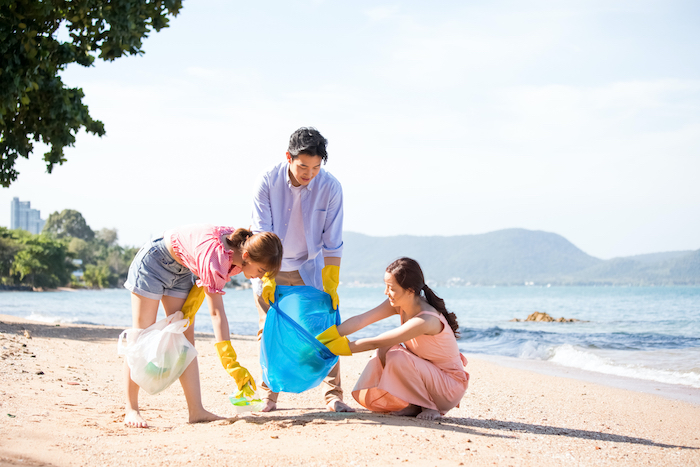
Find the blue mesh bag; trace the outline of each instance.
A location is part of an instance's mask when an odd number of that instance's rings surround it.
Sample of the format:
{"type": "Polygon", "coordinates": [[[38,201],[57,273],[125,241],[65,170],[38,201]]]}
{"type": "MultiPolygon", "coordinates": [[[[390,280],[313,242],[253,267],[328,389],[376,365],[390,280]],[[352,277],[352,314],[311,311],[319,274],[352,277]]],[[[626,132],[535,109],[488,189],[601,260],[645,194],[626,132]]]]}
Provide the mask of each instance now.
{"type": "Polygon", "coordinates": [[[333,310],[330,296],[324,292],[309,286],[278,286],[275,290],[275,301],[268,310],[261,340],[260,359],[264,380],[273,392],[283,392],[300,393],[319,385],[339,359],[332,353],[314,337],[329,327],[340,323],[340,315],[338,310],[333,310]]]}

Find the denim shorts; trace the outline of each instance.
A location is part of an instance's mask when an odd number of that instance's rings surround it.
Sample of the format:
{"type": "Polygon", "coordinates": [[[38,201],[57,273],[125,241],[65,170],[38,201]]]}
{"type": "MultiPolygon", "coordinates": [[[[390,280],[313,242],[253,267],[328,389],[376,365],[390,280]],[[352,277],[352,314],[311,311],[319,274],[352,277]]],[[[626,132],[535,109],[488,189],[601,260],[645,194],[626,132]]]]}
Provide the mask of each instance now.
{"type": "Polygon", "coordinates": [[[187,297],[194,282],[194,275],[191,271],[174,260],[168,250],[162,237],[149,242],[141,248],[130,265],[127,280],[123,286],[134,293],[150,299],[159,300],[165,295],[183,299],[187,297]]]}

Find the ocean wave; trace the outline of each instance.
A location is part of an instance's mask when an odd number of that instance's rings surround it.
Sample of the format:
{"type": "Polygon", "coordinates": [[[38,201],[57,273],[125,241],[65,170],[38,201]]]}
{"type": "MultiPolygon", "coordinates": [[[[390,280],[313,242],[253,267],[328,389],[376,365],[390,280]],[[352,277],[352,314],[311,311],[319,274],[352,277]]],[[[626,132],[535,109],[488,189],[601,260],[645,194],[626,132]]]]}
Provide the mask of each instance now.
{"type": "MultiPolygon", "coordinates": [[[[620,332],[598,333],[554,332],[535,330],[514,329],[495,327],[485,329],[469,328],[460,329],[461,336],[459,340],[460,345],[477,352],[480,347],[491,350],[498,354],[512,356],[519,356],[523,351],[526,353],[535,351],[531,346],[552,346],[568,344],[589,348],[632,351],[644,351],[662,349],[680,349],[700,347],[700,338],[656,333],[628,333],[620,332]]],[[[536,351],[542,353],[542,348],[536,351]]]]}
{"type": "MultiPolygon", "coordinates": [[[[560,365],[606,374],[660,382],[664,383],[685,385],[700,389],[700,373],[699,369],[684,371],[654,368],[638,364],[619,361],[625,358],[624,354],[615,355],[616,358],[604,357],[597,355],[593,352],[567,344],[551,348],[552,357],[547,360],[560,365]]],[[[665,360],[665,364],[670,367],[675,366],[672,361],[665,360]]]]}
{"type": "Polygon", "coordinates": [[[34,312],[25,317],[26,319],[34,321],[42,322],[52,324],[89,324],[87,323],[83,323],[78,320],[74,318],[70,318],[62,317],[54,315],[48,315],[40,313],[34,312]]]}
{"type": "Polygon", "coordinates": [[[464,353],[479,353],[545,361],[594,372],[694,387],[700,387],[700,339],[659,334],[611,333],[561,333],[493,327],[485,329],[462,329],[459,345],[464,353]]]}

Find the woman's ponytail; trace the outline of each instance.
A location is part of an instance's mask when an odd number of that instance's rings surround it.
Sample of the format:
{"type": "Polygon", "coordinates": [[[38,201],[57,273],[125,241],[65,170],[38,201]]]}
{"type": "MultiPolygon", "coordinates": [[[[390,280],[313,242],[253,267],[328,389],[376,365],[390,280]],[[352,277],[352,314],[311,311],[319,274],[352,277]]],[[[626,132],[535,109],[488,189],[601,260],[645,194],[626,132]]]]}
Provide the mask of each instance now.
{"type": "Polygon", "coordinates": [[[229,246],[239,251],[248,253],[248,261],[261,264],[267,272],[268,277],[272,278],[276,276],[280,269],[283,255],[283,249],[281,241],[277,235],[271,232],[260,232],[254,235],[249,229],[238,228],[230,235],[226,239],[229,246]]]}
{"type": "Polygon", "coordinates": [[[243,228],[238,228],[231,234],[226,238],[229,247],[234,248],[238,250],[244,250],[247,242],[249,238],[253,235],[251,231],[243,228]]]}
{"type": "Polygon", "coordinates": [[[456,316],[454,313],[447,310],[443,299],[436,295],[432,289],[425,284],[422,289],[428,303],[437,310],[441,312],[447,321],[456,337],[459,337],[459,327],[456,316]]]}

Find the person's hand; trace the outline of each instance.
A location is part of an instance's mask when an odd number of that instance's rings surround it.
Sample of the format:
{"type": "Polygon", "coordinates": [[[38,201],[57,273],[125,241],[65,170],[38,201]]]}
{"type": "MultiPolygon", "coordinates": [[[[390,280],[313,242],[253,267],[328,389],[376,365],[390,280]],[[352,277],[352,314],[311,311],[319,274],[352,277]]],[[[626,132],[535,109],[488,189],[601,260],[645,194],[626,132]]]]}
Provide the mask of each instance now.
{"type": "Polygon", "coordinates": [[[235,397],[237,399],[246,398],[250,398],[254,396],[255,395],[255,391],[251,386],[250,384],[246,383],[243,387],[243,388],[239,390],[235,397]]]}
{"type": "Polygon", "coordinates": [[[203,287],[200,287],[194,284],[191,289],[181,310],[183,314],[185,319],[189,319],[191,326],[194,321],[195,314],[197,313],[203,302],[205,297],[205,292],[203,287]]]}
{"type": "Polygon", "coordinates": [[[323,344],[335,355],[351,356],[352,353],[349,347],[349,341],[346,336],[341,336],[338,331],[336,325],[333,325],[315,337],[323,344]]]}
{"type": "Polygon", "coordinates": [[[331,297],[334,311],[338,309],[339,299],[337,292],[337,288],[339,284],[339,266],[335,265],[326,265],[322,270],[322,279],[324,292],[328,293],[331,297]]]}
{"type": "Polygon", "coordinates": [[[325,345],[331,341],[341,337],[337,329],[337,325],[333,325],[325,330],[321,333],[316,336],[316,337],[321,343],[325,345]]]}
{"type": "Polygon", "coordinates": [[[254,390],[256,389],[256,385],[252,376],[248,370],[240,365],[236,359],[237,357],[229,339],[226,341],[222,341],[215,344],[216,349],[222,364],[225,369],[235,380],[239,390],[243,390],[244,386],[249,385],[254,390]]]}
{"type": "Polygon", "coordinates": [[[274,278],[269,278],[267,272],[262,278],[262,282],[263,286],[261,295],[264,302],[269,303],[274,303],[275,299],[275,293],[276,283],[274,278]]]}
{"type": "Polygon", "coordinates": [[[348,356],[353,355],[349,347],[349,341],[346,336],[342,336],[325,344],[324,344],[334,355],[341,356],[348,356]]]}

